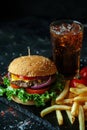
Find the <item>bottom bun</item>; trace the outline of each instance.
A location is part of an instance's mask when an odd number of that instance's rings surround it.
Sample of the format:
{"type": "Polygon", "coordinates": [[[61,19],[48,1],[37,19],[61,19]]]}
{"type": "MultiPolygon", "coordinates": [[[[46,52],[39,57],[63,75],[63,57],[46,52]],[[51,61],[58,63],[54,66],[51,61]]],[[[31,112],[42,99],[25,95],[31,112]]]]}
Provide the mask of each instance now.
{"type": "Polygon", "coordinates": [[[35,105],[34,101],[32,101],[22,102],[18,97],[14,96],[12,96],[12,100],[16,102],[17,103],[25,105],[35,105]]]}

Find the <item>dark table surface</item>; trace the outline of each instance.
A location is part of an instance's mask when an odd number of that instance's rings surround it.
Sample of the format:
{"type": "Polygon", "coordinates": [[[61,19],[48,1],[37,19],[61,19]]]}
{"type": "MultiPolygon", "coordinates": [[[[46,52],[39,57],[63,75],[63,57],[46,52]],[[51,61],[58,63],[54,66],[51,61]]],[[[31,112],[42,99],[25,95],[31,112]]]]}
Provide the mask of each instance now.
{"type": "MultiPolygon", "coordinates": [[[[51,21],[49,20],[42,19],[36,18],[24,18],[24,19],[7,22],[4,22],[0,23],[0,74],[3,75],[7,72],[7,68],[10,61],[16,57],[23,55],[27,55],[28,53],[27,47],[29,46],[31,50],[31,54],[35,54],[42,55],[47,57],[51,57],[52,56],[50,39],[49,30],[49,25],[51,21]]],[[[68,120],[67,118],[67,120],[62,127],[59,127],[54,113],[52,113],[42,119],[40,116],[40,111],[44,108],[37,108],[33,106],[29,107],[30,106],[25,106],[17,104],[12,101],[8,101],[5,97],[0,97],[0,129],[3,130],[37,130],[35,129],[44,130],[64,130],[68,129],[73,130],[73,128],[77,130],[78,130],[78,123],[71,126],[68,120]]],[[[84,28],[84,34],[83,45],[81,55],[81,66],[83,66],[87,65],[87,28],[85,23],[84,28]]]]}

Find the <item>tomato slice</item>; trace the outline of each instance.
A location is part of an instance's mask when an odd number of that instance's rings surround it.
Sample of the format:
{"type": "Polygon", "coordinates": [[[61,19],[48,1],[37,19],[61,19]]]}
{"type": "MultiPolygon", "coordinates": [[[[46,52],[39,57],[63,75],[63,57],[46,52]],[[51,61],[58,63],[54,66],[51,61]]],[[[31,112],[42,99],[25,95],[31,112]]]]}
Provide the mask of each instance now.
{"type": "Polygon", "coordinates": [[[37,79],[35,77],[31,77],[21,76],[22,75],[18,76],[20,79],[28,80],[32,80],[37,79]]]}
{"type": "Polygon", "coordinates": [[[19,80],[17,79],[26,80],[33,80],[37,78],[35,77],[30,77],[19,75],[11,74],[14,79],[19,80]]]}
{"type": "Polygon", "coordinates": [[[14,78],[25,80],[29,80],[42,79],[48,79],[50,77],[48,76],[42,76],[30,77],[19,75],[12,74],[14,78]]]}
{"type": "MultiPolygon", "coordinates": [[[[25,91],[30,94],[42,94],[49,90],[49,87],[45,87],[47,88],[37,89],[25,88],[25,91]]],[[[15,89],[19,89],[20,87],[14,84],[11,84],[10,86],[15,89]]]]}
{"type": "Polygon", "coordinates": [[[45,87],[47,88],[37,89],[26,88],[26,92],[30,94],[42,94],[49,90],[49,87],[45,87]]]}
{"type": "Polygon", "coordinates": [[[15,89],[19,89],[20,87],[14,84],[10,84],[11,87],[15,89]]]}
{"type": "Polygon", "coordinates": [[[85,67],[84,67],[80,70],[80,74],[81,78],[83,78],[87,80],[87,66],[85,67]]]}
{"type": "Polygon", "coordinates": [[[37,78],[35,77],[30,77],[18,75],[13,75],[16,77],[20,79],[27,80],[33,80],[37,78]]]}
{"type": "Polygon", "coordinates": [[[77,82],[78,83],[82,84],[87,85],[87,81],[84,79],[72,79],[70,82],[70,87],[76,87],[77,86],[77,82]]]}

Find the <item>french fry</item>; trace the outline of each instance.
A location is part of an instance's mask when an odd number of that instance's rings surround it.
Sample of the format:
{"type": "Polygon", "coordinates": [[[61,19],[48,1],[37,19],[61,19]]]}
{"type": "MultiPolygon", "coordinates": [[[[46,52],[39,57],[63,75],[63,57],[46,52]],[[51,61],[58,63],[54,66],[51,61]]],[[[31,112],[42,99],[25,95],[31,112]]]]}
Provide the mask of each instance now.
{"type": "MultiPolygon", "coordinates": [[[[62,125],[63,123],[63,118],[62,114],[60,110],[56,110],[56,117],[59,125],[62,125]]],[[[55,100],[52,100],[51,103],[51,105],[55,105],[55,100]]]]}
{"type": "Polygon", "coordinates": [[[70,88],[70,92],[71,92],[77,95],[84,93],[86,93],[87,91],[87,87],[83,87],[85,88],[70,88]]]}
{"type": "MultiPolygon", "coordinates": [[[[56,117],[59,125],[63,125],[63,118],[62,114],[60,110],[56,110],[56,117]]],[[[55,100],[52,100],[51,103],[51,105],[55,105],[55,100]]]]}
{"type": "Polygon", "coordinates": [[[70,81],[68,81],[70,80],[66,81],[65,88],[64,89],[56,99],[56,103],[59,101],[64,99],[67,94],[69,90],[69,85],[70,81]]]}
{"type": "Polygon", "coordinates": [[[68,98],[70,99],[65,99],[57,102],[56,104],[68,104],[68,105],[73,103],[73,98],[68,98]]]}
{"type": "Polygon", "coordinates": [[[51,111],[60,110],[70,110],[72,108],[70,106],[64,105],[54,105],[49,107],[48,107],[42,110],[40,114],[41,116],[42,117],[43,117],[47,114],[53,112],[51,111]]]}
{"type": "Polygon", "coordinates": [[[85,105],[87,105],[87,102],[85,102],[85,105]]]}
{"type": "Polygon", "coordinates": [[[87,92],[85,92],[79,95],[80,96],[84,97],[87,96],[87,92]]]}
{"type": "Polygon", "coordinates": [[[69,91],[68,94],[68,98],[73,98],[77,95],[69,91]]]}
{"type": "Polygon", "coordinates": [[[71,109],[71,114],[76,117],[78,113],[78,110],[79,106],[78,102],[74,102],[71,109]]]}
{"type": "Polygon", "coordinates": [[[87,87],[86,85],[79,83],[78,82],[76,87],[79,88],[83,88],[87,87]]]}
{"type": "Polygon", "coordinates": [[[51,106],[46,108],[42,110],[40,114],[42,118],[43,117],[45,116],[45,115],[50,113],[51,112],[55,111],[56,113],[56,117],[59,125],[62,125],[63,123],[63,116],[61,111],[64,110],[65,110],[67,115],[69,119],[71,124],[73,124],[75,120],[76,117],[78,117],[79,123],[79,130],[85,130],[85,121],[87,121],[87,86],[86,86],[82,84],[77,83],[77,84],[76,88],[69,88],[69,85],[70,81],[68,80],[65,85],[65,88],[64,89],[56,99],[57,100],[52,100],[51,102],[51,106]]]}
{"type": "Polygon", "coordinates": [[[73,99],[73,100],[77,102],[87,102],[87,96],[81,97],[83,96],[78,96],[73,99]]]}
{"type": "Polygon", "coordinates": [[[66,110],[67,115],[71,123],[72,124],[73,124],[75,120],[75,116],[72,115],[70,110],[66,110]]]}
{"type": "Polygon", "coordinates": [[[79,130],[85,130],[85,125],[84,112],[83,108],[80,104],[79,106],[79,112],[78,116],[79,124],[79,130]]]}
{"type": "Polygon", "coordinates": [[[60,110],[56,110],[56,114],[57,120],[59,125],[63,125],[63,118],[62,114],[60,110]]]}
{"type": "Polygon", "coordinates": [[[87,104],[83,105],[84,112],[85,111],[87,111],[87,104]]]}

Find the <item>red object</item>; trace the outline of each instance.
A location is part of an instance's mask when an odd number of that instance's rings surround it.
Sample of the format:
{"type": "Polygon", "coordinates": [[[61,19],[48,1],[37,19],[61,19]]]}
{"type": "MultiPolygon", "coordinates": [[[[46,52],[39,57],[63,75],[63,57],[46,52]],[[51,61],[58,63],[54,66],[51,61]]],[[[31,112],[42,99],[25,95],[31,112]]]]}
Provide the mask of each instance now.
{"type": "Polygon", "coordinates": [[[10,86],[15,89],[19,89],[20,87],[14,84],[11,84],[10,86]]]}
{"type": "Polygon", "coordinates": [[[81,78],[83,78],[87,80],[87,66],[85,67],[84,67],[80,70],[80,74],[81,78]]]}
{"type": "Polygon", "coordinates": [[[30,94],[42,94],[46,92],[47,90],[48,92],[49,87],[45,87],[47,88],[37,89],[26,88],[26,92],[30,94]]]}
{"type": "MultiPolygon", "coordinates": [[[[48,92],[49,87],[45,87],[45,88],[38,89],[26,88],[25,89],[26,92],[30,94],[42,94],[46,92],[47,90],[48,92]]],[[[11,87],[15,89],[20,89],[20,87],[14,84],[11,84],[11,87]]]]}
{"type": "Polygon", "coordinates": [[[83,79],[72,79],[70,82],[70,87],[76,87],[77,83],[81,83],[82,84],[87,85],[87,80],[83,79]]]}
{"type": "Polygon", "coordinates": [[[13,75],[20,79],[25,80],[29,80],[42,79],[49,79],[49,76],[40,76],[30,77],[19,75],[13,75]]]}
{"type": "Polygon", "coordinates": [[[21,79],[28,80],[33,80],[37,78],[35,77],[30,77],[18,75],[14,75],[21,79]]]}

